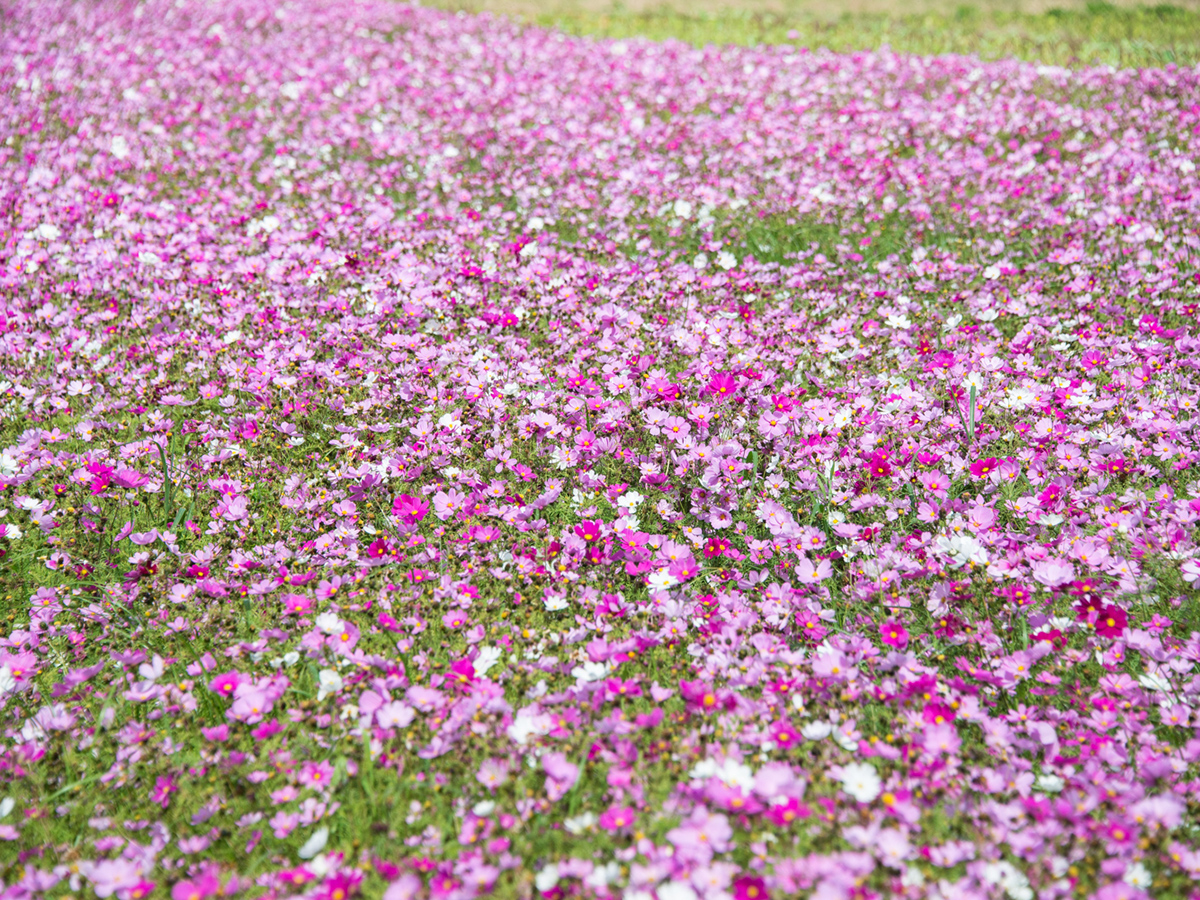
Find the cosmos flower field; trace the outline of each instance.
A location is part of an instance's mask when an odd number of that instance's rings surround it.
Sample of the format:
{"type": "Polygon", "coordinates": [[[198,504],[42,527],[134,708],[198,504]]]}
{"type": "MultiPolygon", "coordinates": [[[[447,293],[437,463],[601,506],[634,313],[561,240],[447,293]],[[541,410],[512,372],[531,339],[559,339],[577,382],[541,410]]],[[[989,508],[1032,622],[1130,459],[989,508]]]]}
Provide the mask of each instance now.
{"type": "Polygon", "coordinates": [[[1200,895],[1200,606],[1198,387],[1200,69],[1067,69],[1028,62],[586,39],[475,17],[376,2],[16,2],[0,17],[0,403],[0,898],[569,898],[1185,898],[1200,895]]]}

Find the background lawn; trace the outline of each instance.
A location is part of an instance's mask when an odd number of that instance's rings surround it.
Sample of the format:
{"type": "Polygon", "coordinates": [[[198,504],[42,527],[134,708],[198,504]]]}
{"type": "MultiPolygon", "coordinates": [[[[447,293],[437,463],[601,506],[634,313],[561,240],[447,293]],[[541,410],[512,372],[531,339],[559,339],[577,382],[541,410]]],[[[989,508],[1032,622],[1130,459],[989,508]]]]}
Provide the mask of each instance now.
{"type": "Polygon", "coordinates": [[[970,4],[888,0],[855,0],[833,3],[746,2],[734,4],[707,2],[569,2],[518,0],[447,0],[428,5],[471,12],[491,11],[573,33],[618,38],[642,35],[657,40],[673,37],[697,45],[712,43],[760,44],[781,43],[846,52],[889,46],[898,52],[924,54],[974,54],[988,60],[1011,57],[1060,65],[1101,64],[1117,67],[1190,66],[1200,60],[1200,4],[1194,1],[1154,5],[1095,2],[1026,2],[970,4]]]}

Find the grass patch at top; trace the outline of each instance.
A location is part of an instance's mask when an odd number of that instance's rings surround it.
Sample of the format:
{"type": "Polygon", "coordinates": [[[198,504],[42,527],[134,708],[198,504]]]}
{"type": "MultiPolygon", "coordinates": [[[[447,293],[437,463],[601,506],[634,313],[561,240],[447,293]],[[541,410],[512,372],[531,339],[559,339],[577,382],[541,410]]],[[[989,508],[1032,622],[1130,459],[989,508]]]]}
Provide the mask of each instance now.
{"type": "Polygon", "coordinates": [[[953,54],[975,55],[985,59],[1013,58],[1065,66],[1110,65],[1118,68],[1188,66],[1200,61],[1200,11],[1169,5],[1120,7],[1105,3],[1089,3],[1082,10],[1054,8],[1040,14],[961,6],[952,11],[845,13],[835,18],[802,11],[782,12],[730,9],[715,12],[678,10],[665,6],[637,12],[616,3],[607,9],[524,7],[477,0],[442,0],[432,5],[471,12],[515,10],[518,17],[537,25],[558,28],[572,34],[611,38],[646,37],[655,40],[678,39],[697,46],[712,44],[760,45],[789,43],[844,53],[890,47],[897,52],[928,55],[953,54]]]}

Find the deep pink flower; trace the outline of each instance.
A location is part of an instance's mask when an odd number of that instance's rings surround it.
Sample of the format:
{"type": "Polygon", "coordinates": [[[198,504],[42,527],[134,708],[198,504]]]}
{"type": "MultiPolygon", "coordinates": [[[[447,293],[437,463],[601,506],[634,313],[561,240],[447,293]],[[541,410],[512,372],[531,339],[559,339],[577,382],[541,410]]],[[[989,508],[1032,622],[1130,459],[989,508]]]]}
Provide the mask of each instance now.
{"type": "Polygon", "coordinates": [[[722,398],[732,397],[737,389],[737,385],[736,380],[732,374],[726,373],[714,373],[709,383],[705,389],[706,392],[722,398]]]}
{"type": "Polygon", "coordinates": [[[998,458],[990,457],[977,460],[977,461],[971,464],[969,471],[974,478],[980,479],[985,478],[992,472],[1000,466],[998,458]]]}
{"type": "Polygon", "coordinates": [[[704,682],[680,680],[680,687],[681,696],[691,707],[704,712],[714,712],[721,708],[724,704],[717,692],[704,682]]]}
{"type": "Polygon", "coordinates": [[[997,596],[1019,608],[1023,608],[1030,605],[1033,599],[1033,592],[1028,586],[1018,583],[1013,583],[1006,586],[997,591],[997,596]]]}
{"type": "Polygon", "coordinates": [[[733,894],[734,900],[769,900],[770,895],[765,882],[762,878],[756,875],[742,875],[733,882],[733,894]]]}
{"type": "Polygon", "coordinates": [[[305,615],[313,610],[314,606],[314,602],[313,598],[307,596],[295,594],[285,594],[283,598],[283,604],[286,613],[297,615],[305,615]]]}
{"type": "Polygon", "coordinates": [[[903,624],[894,620],[891,620],[880,626],[880,631],[881,639],[885,645],[897,648],[902,649],[908,644],[908,634],[903,624]]]}
{"type": "Polygon", "coordinates": [[[469,660],[463,658],[452,663],[450,667],[450,680],[453,682],[463,686],[468,685],[476,679],[474,664],[469,660]]]}
{"type": "Polygon", "coordinates": [[[787,797],[783,803],[775,803],[768,807],[765,814],[767,819],[776,825],[786,827],[799,820],[811,816],[811,810],[796,797],[787,797]]]}
{"type": "Polygon", "coordinates": [[[226,697],[232,697],[235,691],[242,682],[241,676],[239,672],[234,671],[225,673],[214,678],[209,683],[209,689],[226,697]]]}
{"type": "Polygon", "coordinates": [[[786,721],[779,721],[770,726],[767,731],[768,738],[775,743],[778,748],[786,751],[797,745],[802,739],[799,731],[786,721]]]}
{"type": "Polygon", "coordinates": [[[425,500],[405,494],[396,497],[393,502],[392,513],[404,522],[413,523],[421,521],[429,511],[429,504],[425,500]]]}
{"type": "Polygon", "coordinates": [[[363,877],[361,872],[349,870],[341,870],[326,879],[317,897],[321,900],[346,900],[358,894],[363,877]]]}
{"type": "Polygon", "coordinates": [[[884,450],[877,450],[870,456],[864,464],[864,471],[867,476],[872,479],[877,479],[889,477],[893,473],[889,461],[889,454],[884,450]]]}
{"type": "Polygon", "coordinates": [[[575,534],[586,542],[593,542],[599,540],[604,532],[604,523],[599,521],[591,521],[585,520],[579,525],[575,526],[575,534]]]}
{"type": "Polygon", "coordinates": [[[715,558],[724,555],[729,549],[731,545],[727,539],[713,537],[709,539],[704,548],[703,553],[706,558],[715,558]]]}
{"type": "Polygon", "coordinates": [[[152,802],[159,804],[163,809],[167,808],[170,802],[169,798],[171,794],[179,790],[176,780],[170,776],[158,776],[155,783],[155,787],[151,798],[152,802]]]}
{"type": "Polygon", "coordinates": [[[631,828],[635,822],[637,817],[636,810],[631,807],[612,806],[601,814],[598,823],[600,828],[612,832],[620,832],[631,828]]]}
{"type": "Polygon", "coordinates": [[[1128,619],[1126,612],[1117,606],[1108,605],[1101,608],[1097,614],[1095,628],[1097,635],[1107,638],[1117,638],[1123,633],[1127,625],[1128,619]]]}

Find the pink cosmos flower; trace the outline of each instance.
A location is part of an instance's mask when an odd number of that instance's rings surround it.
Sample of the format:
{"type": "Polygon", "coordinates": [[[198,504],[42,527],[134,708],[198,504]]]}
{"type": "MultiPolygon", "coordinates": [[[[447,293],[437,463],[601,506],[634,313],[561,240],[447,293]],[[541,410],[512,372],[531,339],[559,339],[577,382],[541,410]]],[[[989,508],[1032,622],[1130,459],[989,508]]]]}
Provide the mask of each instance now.
{"type": "Polygon", "coordinates": [[[770,895],[765,882],[760,876],[747,874],[736,878],[733,883],[733,900],[769,900],[770,895]]]}
{"type": "Polygon", "coordinates": [[[698,564],[693,557],[688,556],[672,563],[667,569],[667,573],[681,583],[690,580],[699,574],[700,568],[698,564]]]}
{"type": "Polygon", "coordinates": [[[169,798],[171,794],[179,790],[178,786],[174,778],[167,776],[157,776],[154,790],[152,794],[151,801],[158,804],[165,810],[170,803],[169,798]]]}
{"type": "Polygon", "coordinates": [[[295,615],[305,615],[313,610],[314,606],[314,602],[313,598],[302,595],[294,594],[286,594],[282,597],[285,612],[295,615]]]}
{"type": "Polygon", "coordinates": [[[340,589],[350,583],[349,579],[335,575],[327,580],[323,579],[319,581],[316,593],[317,598],[326,600],[331,599],[337,595],[340,589]]]}
{"type": "Polygon", "coordinates": [[[599,827],[609,832],[621,832],[631,828],[635,822],[637,817],[636,810],[631,807],[612,806],[602,813],[598,822],[599,827]]]}
{"type": "Polygon", "coordinates": [[[510,763],[504,759],[492,758],[483,762],[476,774],[476,781],[493,791],[507,782],[509,778],[510,768],[510,763]]]}
{"type": "Polygon", "coordinates": [[[706,712],[716,711],[723,704],[716,692],[704,682],[680,680],[680,692],[685,701],[691,706],[701,711],[706,712]]]}
{"type": "Polygon", "coordinates": [[[880,631],[881,639],[885,645],[899,649],[903,649],[908,643],[908,634],[902,623],[894,620],[891,620],[880,626],[880,631]]]}
{"type": "Polygon", "coordinates": [[[326,642],[331,649],[338,653],[348,653],[357,645],[360,635],[360,630],[354,624],[343,621],[342,626],[337,632],[328,636],[326,642]]]}
{"type": "Polygon", "coordinates": [[[948,492],[950,485],[950,480],[947,476],[937,470],[929,472],[921,473],[918,477],[918,481],[925,490],[940,500],[945,500],[948,496],[948,492]]]}
{"type": "Polygon", "coordinates": [[[453,488],[448,491],[439,491],[434,494],[433,501],[434,514],[442,521],[446,521],[459,514],[465,509],[468,499],[467,495],[453,488]]]}
{"type": "Polygon", "coordinates": [[[797,745],[802,739],[799,731],[786,721],[775,722],[767,729],[767,737],[776,744],[779,749],[786,751],[797,745]]]}
{"type": "Polygon", "coordinates": [[[725,398],[732,397],[737,389],[737,384],[735,378],[730,373],[714,373],[705,391],[719,398],[725,398]]]}
{"type": "Polygon", "coordinates": [[[470,660],[465,659],[461,659],[452,663],[450,667],[449,677],[451,681],[461,686],[465,686],[476,680],[476,674],[474,666],[470,660]]]}
{"type": "Polygon", "coordinates": [[[863,474],[870,479],[880,479],[889,477],[893,472],[889,462],[890,454],[885,450],[880,449],[874,452],[863,464],[863,474]]]}
{"type": "Polygon", "coordinates": [[[425,500],[405,494],[401,494],[394,499],[392,507],[392,512],[402,523],[414,525],[422,520],[428,512],[429,504],[425,500]]]}
{"type": "Polygon", "coordinates": [[[1069,561],[1058,559],[1048,559],[1033,563],[1031,568],[1033,579],[1044,586],[1052,588],[1060,587],[1071,581],[1074,577],[1074,567],[1069,561]]]}
{"type": "Polygon", "coordinates": [[[547,796],[552,803],[560,799],[574,786],[579,776],[579,768],[568,760],[565,754],[558,752],[544,754],[542,761],[542,765],[547,777],[546,784],[547,796]]]}
{"type": "Polygon", "coordinates": [[[1000,464],[998,459],[994,457],[990,457],[977,460],[969,467],[970,474],[977,479],[983,479],[987,478],[989,474],[997,469],[1000,464]]]}
{"type": "Polygon", "coordinates": [[[796,576],[801,583],[814,584],[829,578],[832,574],[832,565],[828,559],[822,559],[815,563],[803,556],[798,562],[795,569],[796,576]]]}
{"type": "Polygon", "coordinates": [[[266,691],[253,685],[243,685],[235,694],[234,702],[227,714],[230,718],[249,724],[256,724],[262,721],[266,713],[270,712],[273,704],[266,691]]]}
{"type": "Polygon", "coordinates": [[[798,821],[811,816],[811,810],[802,802],[798,798],[789,796],[785,798],[780,802],[776,802],[768,807],[765,814],[767,819],[777,826],[787,827],[798,821]]]}
{"type": "Polygon", "coordinates": [[[585,520],[574,528],[575,534],[580,538],[586,542],[593,542],[599,540],[602,536],[604,532],[604,523],[599,521],[593,521],[585,520]]]}
{"type": "Polygon", "coordinates": [[[1129,620],[1125,611],[1115,605],[1108,605],[1101,608],[1096,618],[1095,627],[1096,634],[1105,638],[1116,638],[1121,636],[1129,620]]]}
{"type": "Polygon", "coordinates": [[[209,683],[209,689],[226,697],[232,697],[235,691],[241,682],[241,677],[240,673],[233,671],[218,676],[212,679],[209,683]]]}
{"type": "Polygon", "coordinates": [[[334,772],[333,766],[327,761],[314,762],[308,761],[302,765],[300,770],[297,774],[297,781],[301,786],[318,790],[322,790],[331,783],[334,772]]]}

